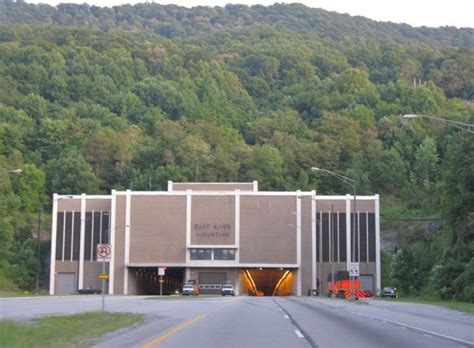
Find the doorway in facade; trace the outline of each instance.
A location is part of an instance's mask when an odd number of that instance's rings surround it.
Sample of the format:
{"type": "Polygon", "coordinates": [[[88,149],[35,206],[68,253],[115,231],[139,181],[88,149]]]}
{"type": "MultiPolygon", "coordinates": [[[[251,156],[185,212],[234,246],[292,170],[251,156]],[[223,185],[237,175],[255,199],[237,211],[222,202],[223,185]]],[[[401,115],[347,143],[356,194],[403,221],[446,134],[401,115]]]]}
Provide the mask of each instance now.
{"type": "MultiPolygon", "coordinates": [[[[132,282],[132,285],[129,289],[129,293],[140,295],[160,295],[160,277],[158,274],[158,267],[135,267],[129,269],[132,282]]],[[[162,278],[162,291],[163,295],[169,295],[174,294],[180,291],[184,283],[185,269],[184,267],[167,267],[164,275],[162,278]]]]}
{"type": "Polygon", "coordinates": [[[254,296],[288,296],[293,294],[294,273],[291,269],[277,268],[254,268],[250,269],[245,269],[241,270],[241,277],[244,291],[249,295],[254,296]]]}

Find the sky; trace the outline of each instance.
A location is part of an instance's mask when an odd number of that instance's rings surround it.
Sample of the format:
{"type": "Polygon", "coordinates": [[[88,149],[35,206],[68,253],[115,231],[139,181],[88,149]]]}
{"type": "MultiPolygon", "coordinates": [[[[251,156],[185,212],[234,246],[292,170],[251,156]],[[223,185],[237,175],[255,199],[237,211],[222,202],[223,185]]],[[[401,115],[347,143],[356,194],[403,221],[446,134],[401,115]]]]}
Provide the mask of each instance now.
{"type": "MultiPolygon", "coordinates": [[[[474,28],[474,0],[300,0],[298,1],[285,1],[287,3],[299,2],[314,8],[322,8],[326,10],[363,16],[375,20],[409,24],[413,26],[422,26],[437,27],[442,26],[469,27],[474,28]]],[[[267,0],[148,0],[160,4],[174,4],[187,7],[200,6],[224,6],[229,3],[251,5],[257,4],[268,5],[283,1],[267,0]]],[[[133,4],[145,1],[122,0],[26,0],[32,3],[47,3],[53,6],[63,2],[74,3],[85,3],[109,7],[128,3],[133,4]]]]}

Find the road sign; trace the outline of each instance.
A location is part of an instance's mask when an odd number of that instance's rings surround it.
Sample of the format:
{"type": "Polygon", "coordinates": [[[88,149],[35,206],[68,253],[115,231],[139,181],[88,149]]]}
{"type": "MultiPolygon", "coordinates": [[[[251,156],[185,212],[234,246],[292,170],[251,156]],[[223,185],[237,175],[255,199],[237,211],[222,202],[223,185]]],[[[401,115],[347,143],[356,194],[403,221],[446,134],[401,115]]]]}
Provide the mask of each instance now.
{"type": "Polygon", "coordinates": [[[99,279],[105,279],[105,280],[109,278],[108,274],[100,274],[99,277],[99,279]]]}
{"type": "Polygon", "coordinates": [[[158,275],[162,276],[165,275],[166,269],[168,268],[164,267],[159,267],[158,270],[158,275]]]}
{"type": "Polygon", "coordinates": [[[97,247],[97,261],[102,262],[110,262],[112,251],[111,245],[109,244],[98,244],[97,247]]]}
{"type": "Polygon", "coordinates": [[[359,263],[349,263],[348,269],[349,273],[350,276],[354,277],[359,276],[359,263]]]}

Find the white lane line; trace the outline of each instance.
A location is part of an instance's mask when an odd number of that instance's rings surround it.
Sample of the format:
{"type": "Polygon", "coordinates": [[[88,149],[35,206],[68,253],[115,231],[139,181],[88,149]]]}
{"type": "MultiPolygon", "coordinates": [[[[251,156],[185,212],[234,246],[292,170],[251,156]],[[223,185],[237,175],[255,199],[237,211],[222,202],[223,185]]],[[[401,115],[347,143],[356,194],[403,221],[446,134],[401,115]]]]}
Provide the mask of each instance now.
{"type": "Polygon", "coordinates": [[[296,335],[300,338],[304,338],[304,335],[299,331],[301,330],[295,329],[295,331],[296,335]]]}
{"type": "Polygon", "coordinates": [[[289,319],[289,316],[285,314],[284,317],[287,319],[289,319]]]}
{"type": "Polygon", "coordinates": [[[384,319],[379,317],[372,316],[364,314],[360,314],[363,316],[370,318],[379,320],[385,323],[389,323],[400,326],[406,327],[406,328],[418,331],[435,336],[454,341],[459,343],[466,344],[469,346],[474,346],[474,342],[465,340],[458,338],[431,331],[416,327],[405,324],[398,322],[393,321],[384,319]]]}
{"type": "Polygon", "coordinates": [[[403,326],[401,326],[398,328],[405,330],[407,330],[407,328],[403,326]]]}
{"type": "Polygon", "coordinates": [[[279,310],[282,311],[282,309],[283,308],[279,307],[279,310]]]}

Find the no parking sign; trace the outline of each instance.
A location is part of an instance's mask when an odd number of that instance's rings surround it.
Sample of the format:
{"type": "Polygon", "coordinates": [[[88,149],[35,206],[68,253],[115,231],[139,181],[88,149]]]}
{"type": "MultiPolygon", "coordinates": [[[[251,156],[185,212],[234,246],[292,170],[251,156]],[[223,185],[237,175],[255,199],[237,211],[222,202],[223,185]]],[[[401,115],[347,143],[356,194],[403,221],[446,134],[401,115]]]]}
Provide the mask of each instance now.
{"type": "Polygon", "coordinates": [[[111,245],[109,244],[98,244],[97,247],[97,261],[102,262],[110,262],[112,251],[111,245]]]}

